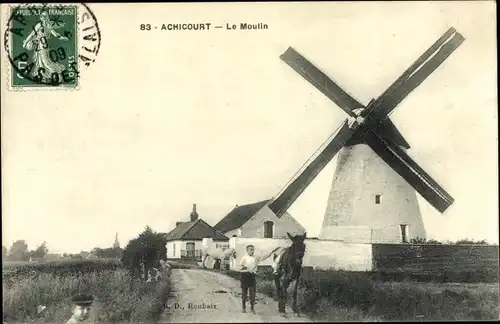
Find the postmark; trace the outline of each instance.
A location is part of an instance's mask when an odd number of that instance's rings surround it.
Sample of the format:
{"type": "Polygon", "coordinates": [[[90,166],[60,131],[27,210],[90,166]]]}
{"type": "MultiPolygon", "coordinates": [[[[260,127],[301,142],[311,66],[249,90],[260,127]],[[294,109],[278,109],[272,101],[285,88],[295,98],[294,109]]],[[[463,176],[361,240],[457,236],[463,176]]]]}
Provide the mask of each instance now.
{"type": "Polygon", "coordinates": [[[94,14],[86,4],[31,4],[11,6],[4,39],[4,45],[8,56],[9,68],[9,89],[14,90],[41,89],[77,89],[80,85],[82,72],[96,60],[101,45],[101,34],[94,14]]]}

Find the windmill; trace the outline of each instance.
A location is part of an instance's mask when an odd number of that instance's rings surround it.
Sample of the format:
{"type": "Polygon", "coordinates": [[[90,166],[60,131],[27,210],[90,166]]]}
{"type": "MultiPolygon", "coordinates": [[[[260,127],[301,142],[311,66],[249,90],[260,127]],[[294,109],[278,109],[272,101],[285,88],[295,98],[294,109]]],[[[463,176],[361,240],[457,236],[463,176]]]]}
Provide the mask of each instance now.
{"type": "MultiPolygon", "coordinates": [[[[351,121],[345,121],[340,127],[325,143],[324,147],[318,150],[319,154],[275,197],[269,202],[268,207],[277,217],[281,217],[318,174],[340,150],[337,166],[320,237],[333,239],[335,235],[327,231],[337,226],[357,227],[367,225],[372,228],[387,228],[411,225],[413,236],[426,236],[416,198],[415,190],[442,214],[455,200],[405,152],[410,146],[388,116],[403,99],[417,87],[459,47],[465,38],[452,27],[425,52],[377,99],[373,99],[365,106],[355,99],[294,49],[290,47],[280,57],[283,61],[348,114],[351,121]],[[374,206],[368,207],[363,202],[369,196],[374,196],[375,204],[381,205],[382,193],[387,207],[374,206]],[[371,179],[364,178],[367,172],[376,176],[371,179]]],[[[395,235],[381,232],[382,236],[395,235]]],[[[336,231],[337,235],[343,231],[336,231]]]]}

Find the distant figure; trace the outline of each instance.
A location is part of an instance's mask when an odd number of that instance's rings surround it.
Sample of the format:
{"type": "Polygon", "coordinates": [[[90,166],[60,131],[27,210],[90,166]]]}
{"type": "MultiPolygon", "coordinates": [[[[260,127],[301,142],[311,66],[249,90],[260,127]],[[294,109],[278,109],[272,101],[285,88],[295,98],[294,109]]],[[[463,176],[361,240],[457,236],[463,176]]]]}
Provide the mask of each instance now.
{"type": "Polygon", "coordinates": [[[242,291],[242,310],[245,314],[246,310],[246,303],[248,291],[250,295],[250,310],[254,315],[255,313],[254,307],[255,303],[256,280],[255,276],[258,266],[260,262],[266,259],[274,253],[274,252],[280,248],[276,248],[269,253],[259,256],[254,256],[255,249],[254,245],[248,245],[246,248],[246,255],[243,256],[240,262],[241,268],[241,279],[240,279],[242,291]]]}
{"type": "Polygon", "coordinates": [[[221,270],[221,260],[218,258],[216,258],[214,263],[213,268],[215,270],[221,270]]]}
{"type": "Polygon", "coordinates": [[[160,259],[160,262],[162,270],[166,275],[166,276],[170,276],[171,274],[172,268],[170,264],[167,261],[160,259]]]}
{"type": "Polygon", "coordinates": [[[72,316],[66,323],[82,323],[88,319],[90,315],[92,303],[93,303],[93,297],[90,295],[77,295],[72,298],[73,303],[72,316]]]}
{"type": "Polygon", "coordinates": [[[159,270],[155,268],[150,268],[148,271],[148,275],[147,282],[158,281],[161,279],[161,274],[159,270]]]}
{"type": "Polygon", "coordinates": [[[141,279],[146,280],[147,280],[146,266],[144,261],[141,261],[140,264],[140,271],[141,279]]]}

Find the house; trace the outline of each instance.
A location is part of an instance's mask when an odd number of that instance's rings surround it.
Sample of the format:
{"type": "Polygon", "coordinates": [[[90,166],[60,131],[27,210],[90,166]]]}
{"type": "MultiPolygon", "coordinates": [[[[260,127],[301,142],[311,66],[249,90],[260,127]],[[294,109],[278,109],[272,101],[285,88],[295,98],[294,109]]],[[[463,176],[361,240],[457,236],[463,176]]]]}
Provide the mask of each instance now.
{"type": "Polygon", "coordinates": [[[88,260],[94,260],[99,259],[99,257],[93,253],[90,253],[83,259],[88,260]]]}
{"type": "Polygon", "coordinates": [[[289,213],[285,213],[280,219],[269,209],[268,204],[271,200],[265,200],[259,202],[240,206],[236,205],[234,209],[230,212],[213,227],[223,233],[228,237],[261,238],[287,238],[286,233],[295,234],[303,234],[305,231],[304,227],[293,218],[289,213]]]}
{"type": "Polygon", "coordinates": [[[42,256],[41,258],[39,257],[30,257],[29,260],[29,262],[38,262],[45,261],[45,260],[42,256]]]}
{"type": "Polygon", "coordinates": [[[43,258],[46,261],[56,261],[60,260],[62,256],[59,254],[51,253],[46,254],[43,258]]]}
{"type": "Polygon", "coordinates": [[[196,209],[196,204],[193,204],[193,209],[190,215],[190,221],[186,222],[177,222],[175,228],[165,235],[167,252],[167,259],[184,259],[201,261],[202,253],[202,240],[205,238],[212,238],[214,243],[214,244],[221,247],[229,247],[229,238],[225,235],[211,226],[203,220],[199,218],[196,209]]]}

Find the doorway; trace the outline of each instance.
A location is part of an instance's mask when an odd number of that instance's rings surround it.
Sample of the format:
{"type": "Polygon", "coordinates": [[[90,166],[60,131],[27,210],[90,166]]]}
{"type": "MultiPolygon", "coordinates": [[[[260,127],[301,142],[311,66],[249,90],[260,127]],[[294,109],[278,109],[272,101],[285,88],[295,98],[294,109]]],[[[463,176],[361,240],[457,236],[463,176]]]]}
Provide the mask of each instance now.
{"type": "Polygon", "coordinates": [[[400,225],[401,233],[401,239],[402,243],[408,243],[408,225],[406,224],[402,224],[400,225]]]}
{"type": "Polygon", "coordinates": [[[195,243],[193,242],[187,242],[186,245],[186,257],[189,258],[194,258],[195,256],[195,243]]]}

